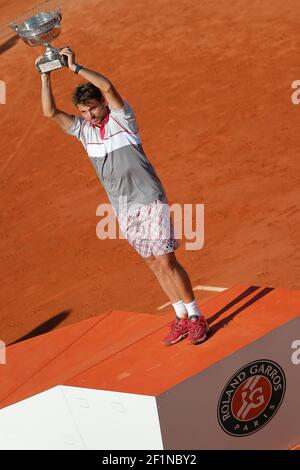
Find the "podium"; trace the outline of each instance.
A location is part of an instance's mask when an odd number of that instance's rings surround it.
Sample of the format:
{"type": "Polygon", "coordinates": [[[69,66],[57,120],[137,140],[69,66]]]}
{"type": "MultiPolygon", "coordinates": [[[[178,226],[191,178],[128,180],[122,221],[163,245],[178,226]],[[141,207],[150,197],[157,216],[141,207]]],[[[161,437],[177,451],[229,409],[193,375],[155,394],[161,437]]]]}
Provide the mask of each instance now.
{"type": "Polygon", "coordinates": [[[163,346],[162,341],[174,316],[172,310],[160,315],[118,311],[111,311],[7,347],[5,365],[0,365],[0,449],[238,449],[290,449],[300,444],[300,292],[277,288],[238,285],[216,295],[200,305],[210,325],[211,334],[208,340],[199,345],[190,345],[186,339],[170,347],[163,346]]]}

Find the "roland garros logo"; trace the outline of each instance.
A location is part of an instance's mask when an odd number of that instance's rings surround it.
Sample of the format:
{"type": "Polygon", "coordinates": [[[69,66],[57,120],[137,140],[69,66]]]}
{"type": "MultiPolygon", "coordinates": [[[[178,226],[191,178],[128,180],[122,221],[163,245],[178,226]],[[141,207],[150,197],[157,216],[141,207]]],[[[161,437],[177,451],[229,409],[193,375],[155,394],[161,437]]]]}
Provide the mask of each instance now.
{"type": "Polygon", "coordinates": [[[282,402],[285,393],[286,383],[284,372],[279,365],[272,361],[268,360],[258,360],[248,364],[236,372],[227,383],[223,390],[218,403],[218,420],[220,425],[225,432],[233,436],[246,436],[256,432],[263,427],[271,420],[278,410],[282,402]]]}

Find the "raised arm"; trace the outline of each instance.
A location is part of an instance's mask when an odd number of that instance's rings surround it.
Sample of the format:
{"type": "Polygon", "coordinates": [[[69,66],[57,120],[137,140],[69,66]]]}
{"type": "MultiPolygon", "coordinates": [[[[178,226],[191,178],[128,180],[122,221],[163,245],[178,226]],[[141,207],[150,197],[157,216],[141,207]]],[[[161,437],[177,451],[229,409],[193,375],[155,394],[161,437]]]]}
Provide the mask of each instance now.
{"type": "MultiPolygon", "coordinates": [[[[53,119],[64,131],[70,128],[75,117],[58,109],[56,106],[55,100],[52,91],[51,83],[50,72],[46,73],[41,73],[41,94],[42,108],[44,116],[53,119]]],[[[40,57],[35,60],[38,61],[40,57]]]]}
{"type": "MultiPolygon", "coordinates": [[[[82,68],[79,70],[78,74],[88,81],[92,83],[100,89],[105,98],[108,103],[113,109],[118,110],[122,109],[124,105],[124,101],[121,96],[116,89],[109,79],[97,72],[93,71],[81,66],[82,68]]],[[[75,72],[76,68],[75,55],[73,51],[69,48],[64,48],[60,51],[62,55],[66,55],[68,59],[68,66],[71,71],[75,72]]]]}

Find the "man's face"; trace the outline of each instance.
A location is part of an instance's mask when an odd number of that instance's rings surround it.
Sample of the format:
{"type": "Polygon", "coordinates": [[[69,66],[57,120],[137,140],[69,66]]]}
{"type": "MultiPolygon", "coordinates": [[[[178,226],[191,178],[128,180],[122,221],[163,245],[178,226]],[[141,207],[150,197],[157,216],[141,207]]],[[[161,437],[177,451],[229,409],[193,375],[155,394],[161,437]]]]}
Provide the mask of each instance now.
{"type": "Polygon", "coordinates": [[[96,99],[91,99],[85,104],[78,104],[77,106],[83,117],[89,122],[96,126],[101,124],[101,122],[105,116],[107,111],[107,107],[103,99],[101,102],[96,99]]]}

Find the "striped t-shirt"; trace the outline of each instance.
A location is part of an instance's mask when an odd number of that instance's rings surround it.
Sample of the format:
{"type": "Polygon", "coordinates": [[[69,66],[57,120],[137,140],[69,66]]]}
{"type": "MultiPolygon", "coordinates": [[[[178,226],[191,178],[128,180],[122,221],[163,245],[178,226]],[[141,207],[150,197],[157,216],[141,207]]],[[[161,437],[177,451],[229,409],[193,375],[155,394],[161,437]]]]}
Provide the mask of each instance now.
{"type": "Polygon", "coordinates": [[[74,116],[73,124],[66,132],[81,141],[88,155],[117,215],[122,209],[125,200],[128,208],[143,206],[167,195],[154,169],[143,150],[134,112],[126,100],[124,107],[117,111],[109,107],[100,127],[94,126],[82,117],[74,116]]]}

